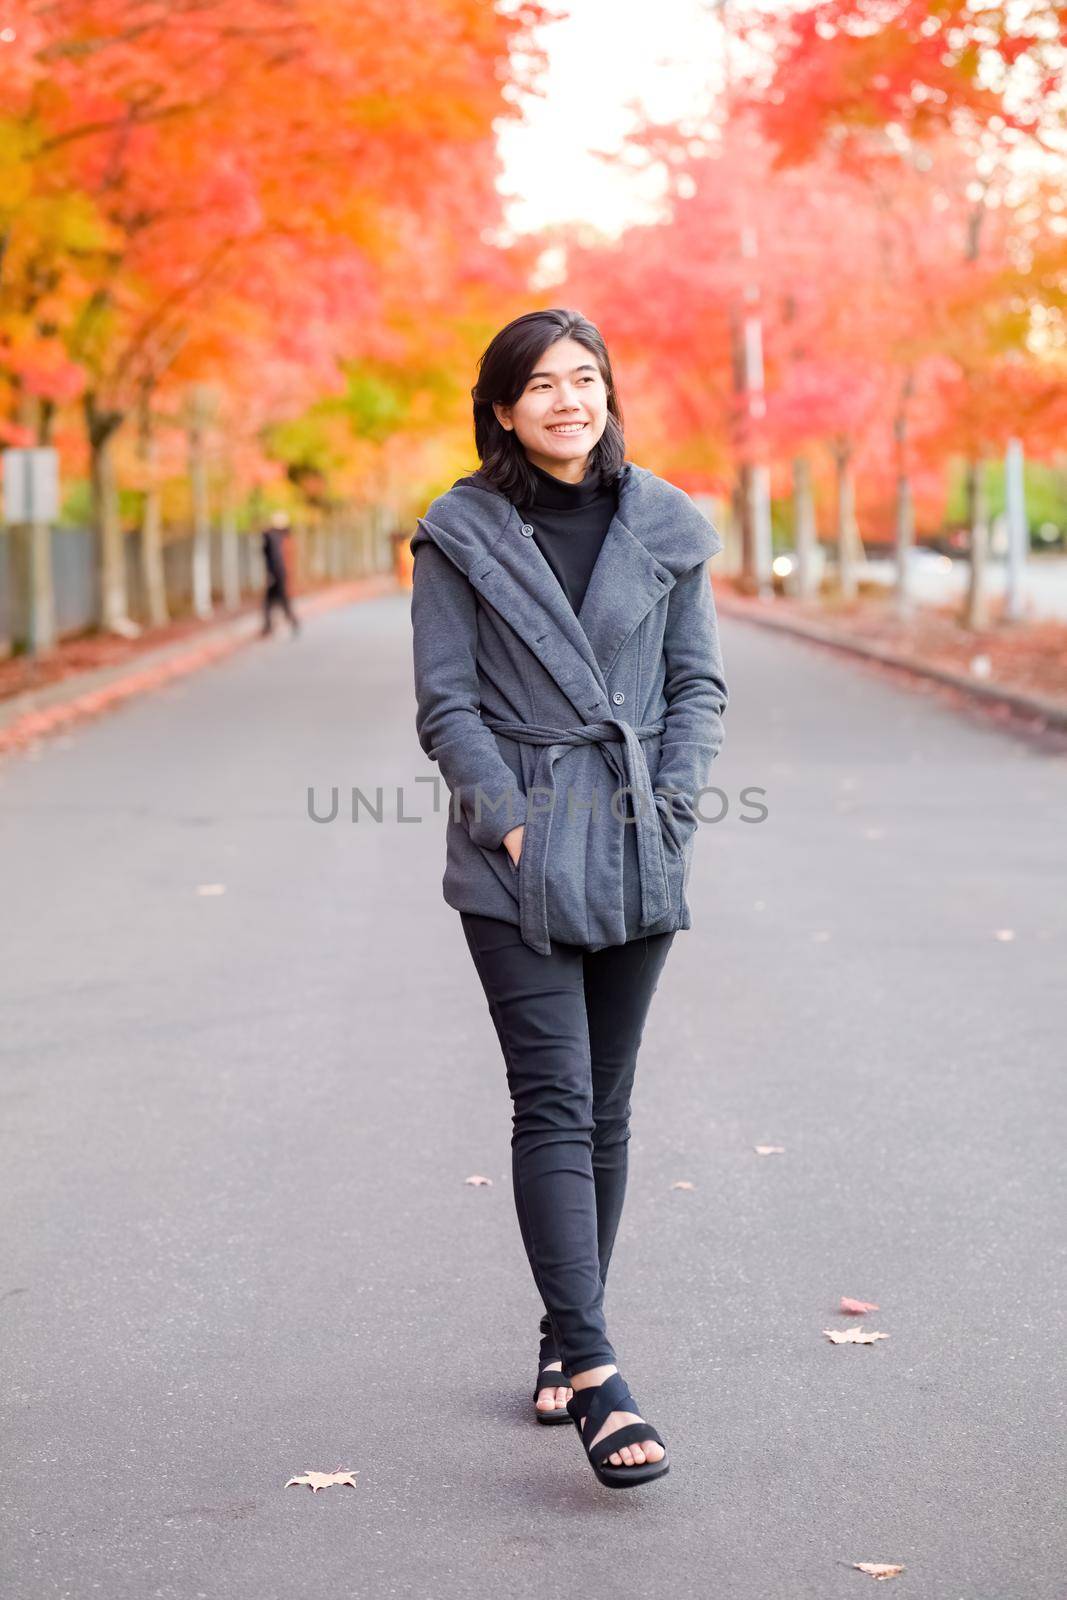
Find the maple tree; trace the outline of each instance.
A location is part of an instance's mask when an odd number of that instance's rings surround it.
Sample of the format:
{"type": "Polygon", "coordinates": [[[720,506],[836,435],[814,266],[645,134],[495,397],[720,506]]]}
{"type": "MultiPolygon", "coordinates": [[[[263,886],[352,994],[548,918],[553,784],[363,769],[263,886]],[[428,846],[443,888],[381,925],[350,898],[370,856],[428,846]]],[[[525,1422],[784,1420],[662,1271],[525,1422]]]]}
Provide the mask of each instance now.
{"type": "Polygon", "coordinates": [[[515,113],[503,91],[517,70],[510,53],[544,14],[533,2],[507,15],[471,0],[370,0],[354,8],[328,0],[295,0],[282,11],[272,0],[229,0],[215,7],[186,0],[23,0],[11,9],[0,50],[7,74],[0,124],[0,172],[13,178],[0,214],[0,380],[8,392],[7,439],[44,438],[58,405],[78,399],[84,416],[100,552],[103,621],[122,629],[127,611],[115,464],[116,439],[132,411],[141,419],[142,461],[152,456],[153,420],[175,409],[174,392],[206,382],[237,391],[230,415],[253,408],[264,421],[298,414],[323,393],[343,390],[345,361],[403,358],[432,345],[435,316],[454,316],[478,282],[499,283],[508,270],[484,239],[485,221],[496,214],[494,119],[515,113]]]}
{"type": "MultiPolygon", "coordinates": [[[[675,152],[671,171],[674,192],[670,217],[659,225],[628,229],[617,244],[574,244],[568,255],[567,297],[593,308],[609,334],[628,408],[660,469],[692,492],[729,493],[731,474],[762,458],[778,464],[824,450],[839,487],[848,484],[850,460],[883,404],[889,353],[879,341],[873,311],[878,295],[890,299],[880,273],[875,236],[877,220],[852,182],[828,167],[777,172],[769,145],[737,119],[716,138],[675,152]],[[740,372],[741,314],[752,290],[761,305],[765,391],[761,408],[750,406],[740,372]],[[740,246],[746,232],[759,238],[758,254],[746,258],[740,246]]],[[[644,135],[651,149],[670,149],[676,134],[668,126],[644,135]]],[[[855,531],[846,518],[841,542],[855,540],[855,531]]],[[[744,502],[743,487],[734,485],[735,501],[744,502]]]]}
{"type": "Polygon", "coordinates": [[[803,162],[832,142],[844,160],[866,167],[871,157],[871,134],[893,132],[922,143],[948,135],[963,140],[999,136],[1009,144],[1021,137],[1049,138],[1062,113],[1056,101],[1063,87],[1067,7],[1058,0],[819,0],[785,12],[779,7],[751,10],[743,25],[774,64],[760,97],[765,128],[786,161],[803,162]]]}
{"type": "MultiPolygon", "coordinates": [[[[1062,7],[1020,0],[1010,29],[1002,5],[831,0],[753,18],[754,66],[696,131],[692,119],[645,124],[629,143],[668,172],[665,220],[602,241],[585,229],[557,229],[507,247],[496,241],[494,119],[518,111],[510,87],[540,63],[530,32],[548,14],[533,4],[502,13],[471,0],[342,6],[335,0],[228,0],[214,8],[184,0],[16,0],[0,51],[6,74],[0,110],[0,424],[7,442],[56,441],[69,467],[93,478],[106,624],[122,630],[127,610],[117,486],[134,486],[141,496],[141,578],[150,620],[165,620],[162,525],[175,516],[196,531],[198,606],[208,608],[207,518],[222,518],[224,592],[236,593],[236,530],[251,491],[284,485],[306,510],[311,567],[322,570],[327,532],[346,507],[368,515],[470,467],[469,372],[496,327],[530,306],[530,276],[543,248],[563,245],[567,273],[540,298],[582,306],[610,338],[631,437],[645,459],[691,492],[733,497],[752,558],[752,474],[767,471],[779,514],[791,498],[798,551],[833,525],[846,594],[864,533],[897,537],[901,573],[913,530],[941,526],[951,461],[964,460],[977,530],[983,459],[1017,436],[1034,456],[1053,453],[1063,426],[1064,204],[1049,157],[1062,130],[1051,86],[1059,69],[1062,7]],[[752,306],[762,335],[762,387],[750,388],[752,306]]],[[[977,577],[985,538],[971,535],[977,577]]]]}
{"type": "MultiPolygon", "coordinates": [[[[769,34],[772,68],[749,88],[780,165],[802,167],[822,154],[877,190],[904,185],[919,216],[937,204],[963,222],[959,228],[933,223],[930,236],[941,243],[937,292],[931,296],[926,271],[924,309],[939,301],[916,348],[940,368],[941,443],[952,441],[964,456],[970,530],[970,579],[964,616],[969,626],[979,628],[986,619],[985,574],[987,535],[982,458],[1014,435],[1039,454],[1063,414],[1063,282],[1067,252],[1058,179],[1064,145],[1064,74],[1067,7],[1049,0],[1023,0],[1011,5],[980,0],[941,0],[931,5],[909,0],[821,0],[786,16],[765,11],[753,25],[769,34]]],[[[913,368],[909,369],[896,422],[902,505],[898,507],[898,540],[907,544],[907,405],[915,392],[913,368]]]]}
{"type": "MultiPolygon", "coordinates": [[[[767,463],[778,502],[792,496],[797,547],[812,548],[816,514],[833,515],[842,593],[854,594],[860,524],[897,543],[900,605],[914,530],[941,527],[952,461],[963,457],[969,484],[981,482],[977,462],[1019,435],[1032,455],[1052,454],[1063,420],[1064,203],[1048,153],[1056,147],[1058,115],[1034,88],[1061,70],[1058,8],[1033,4],[1012,33],[1001,7],[835,0],[753,18],[750,69],[704,120],[645,122],[628,147],[667,172],[666,215],[650,227],[628,227],[618,241],[590,238],[586,229],[557,230],[544,240],[564,252],[567,272],[555,294],[585,307],[603,326],[615,354],[626,410],[656,468],[691,490],[733,495],[747,571],[754,557],[747,489],[755,463],[767,463]],[[758,309],[759,360],[745,350],[754,307],[758,309]]],[[[976,570],[985,544],[975,538],[976,570]]]]}

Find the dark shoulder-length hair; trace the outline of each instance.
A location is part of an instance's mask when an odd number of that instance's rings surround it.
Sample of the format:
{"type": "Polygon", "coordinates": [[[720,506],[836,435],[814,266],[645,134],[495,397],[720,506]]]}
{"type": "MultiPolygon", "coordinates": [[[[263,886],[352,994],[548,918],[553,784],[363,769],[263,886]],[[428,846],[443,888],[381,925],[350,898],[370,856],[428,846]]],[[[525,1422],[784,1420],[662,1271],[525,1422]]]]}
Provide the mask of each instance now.
{"type": "Polygon", "coordinates": [[[480,462],[479,475],[516,506],[533,502],[537,481],[525,450],[514,431],[503,428],[495,414],[492,403],[510,406],[518,401],[539,358],[552,343],[569,337],[589,350],[596,360],[607,391],[607,415],[605,429],[590,453],[589,466],[599,468],[602,483],[614,482],[626,464],[623,421],[606,344],[598,328],[575,309],[553,308],[523,314],[498,331],[480,358],[478,381],[472,389],[475,443],[480,462]]]}

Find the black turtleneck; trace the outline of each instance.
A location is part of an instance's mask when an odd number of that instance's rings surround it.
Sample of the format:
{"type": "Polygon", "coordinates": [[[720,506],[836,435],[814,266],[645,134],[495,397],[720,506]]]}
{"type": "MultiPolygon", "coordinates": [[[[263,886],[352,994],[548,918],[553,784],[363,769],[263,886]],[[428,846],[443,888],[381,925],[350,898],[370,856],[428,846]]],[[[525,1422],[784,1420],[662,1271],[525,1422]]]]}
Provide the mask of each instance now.
{"type": "Polygon", "coordinates": [[[614,483],[603,484],[598,467],[592,467],[579,484],[568,484],[534,464],[529,464],[538,484],[533,502],[517,508],[534,529],[534,540],[564,591],[575,613],[580,609],[590,577],[618,503],[617,489],[614,483]]]}
{"type": "MultiPolygon", "coordinates": [[[[534,528],[533,538],[576,614],[580,608],[605,535],[618,506],[618,490],[616,482],[603,483],[598,468],[591,468],[579,484],[569,484],[530,462],[537,486],[533,502],[516,507],[523,519],[534,528]]],[[[458,480],[453,487],[480,482],[476,474],[458,480]]]]}

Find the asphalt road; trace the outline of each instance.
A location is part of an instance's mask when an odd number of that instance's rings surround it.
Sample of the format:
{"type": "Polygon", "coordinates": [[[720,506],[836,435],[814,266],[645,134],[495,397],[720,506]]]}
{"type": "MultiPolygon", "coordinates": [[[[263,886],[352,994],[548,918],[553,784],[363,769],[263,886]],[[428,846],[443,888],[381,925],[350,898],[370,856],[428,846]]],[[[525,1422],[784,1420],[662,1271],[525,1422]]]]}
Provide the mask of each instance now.
{"type": "Polygon", "coordinates": [[[510,1188],[510,1106],[493,1028],[454,912],[442,903],[443,829],[414,732],[407,597],[398,594],[313,619],[296,642],[283,634],[0,765],[0,868],[3,888],[0,1329],[3,1351],[2,1547],[4,1600],[232,1600],[652,1596],[666,1600],[846,1600],[875,1583],[851,1562],[904,1563],[889,1593],[918,1600],[1062,1600],[1066,1593],[1064,1016],[1066,755],[817,647],[728,620],[722,634],[732,697],[726,747],[714,771],[730,810],[698,838],[691,894],[695,926],[677,938],[650,1015],[635,1092],[630,1193],[609,1280],[609,1323],[626,1378],[673,1456],[667,1478],[625,1493],[599,1487],[571,1428],[537,1428],[530,1407],[539,1308],[520,1243],[510,1188]],[[890,1336],[869,1346],[831,1344],[842,1294],[879,1304],[863,1323],[890,1336]],[[357,1487],[284,1487],[294,1474],[354,1468],[357,1487]],[[346,819],[349,790],[385,798],[383,821],[346,819]],[[746,821],[745,787],[765,789],[766,821],[746,821]],[[306,790],[325,808],[339,787],[338,819],[311,821],[306,790]]]}

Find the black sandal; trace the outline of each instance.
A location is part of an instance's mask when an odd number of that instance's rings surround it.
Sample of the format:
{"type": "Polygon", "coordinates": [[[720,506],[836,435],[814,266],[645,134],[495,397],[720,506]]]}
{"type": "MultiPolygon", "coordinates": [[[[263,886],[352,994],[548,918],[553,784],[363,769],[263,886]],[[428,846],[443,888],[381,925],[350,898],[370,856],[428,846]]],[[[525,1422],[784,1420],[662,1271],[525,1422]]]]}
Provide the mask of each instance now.
{"type": "Polygon", "coordinates": [[[567,1410],[575,1424],[593,1470],[600,1482],[609,1487],[625,1487],[649,1481],[668,1473],[669,1461],[665,1444],[655,1427],[645,1421],[627,1424],[604,1437],[590,1449],[587,1441],[594,1439],[608,1416],[615,1411],[631,1412],[639,1416],[640,1410],[620,1373],[610,1374],[600,1385],[575,1390],[567,1404],[567,1410]],[[603,1465],[607,1457],[626,1446],[646,1440],[657,1442],[666,1452],[660,1460],[627,1466],[603,1465]]]}
{"type": "MultiPolygon", "coordinates": [[[[536,1420],[543,1424],[553,1424],[572,1421],[566,1407],[555,1407],[549,1411],[538,1408],[536,1403],[539,1395],[544,1388],[570,1387],[566,1374],[562,1370],[558,1372],[549,1369],[547,1364],[539,1366],[533,1398],[536,1420]]],[[[548,1361],[561,1359],[557,1356],[549,1356],[548,1361]]]]}

